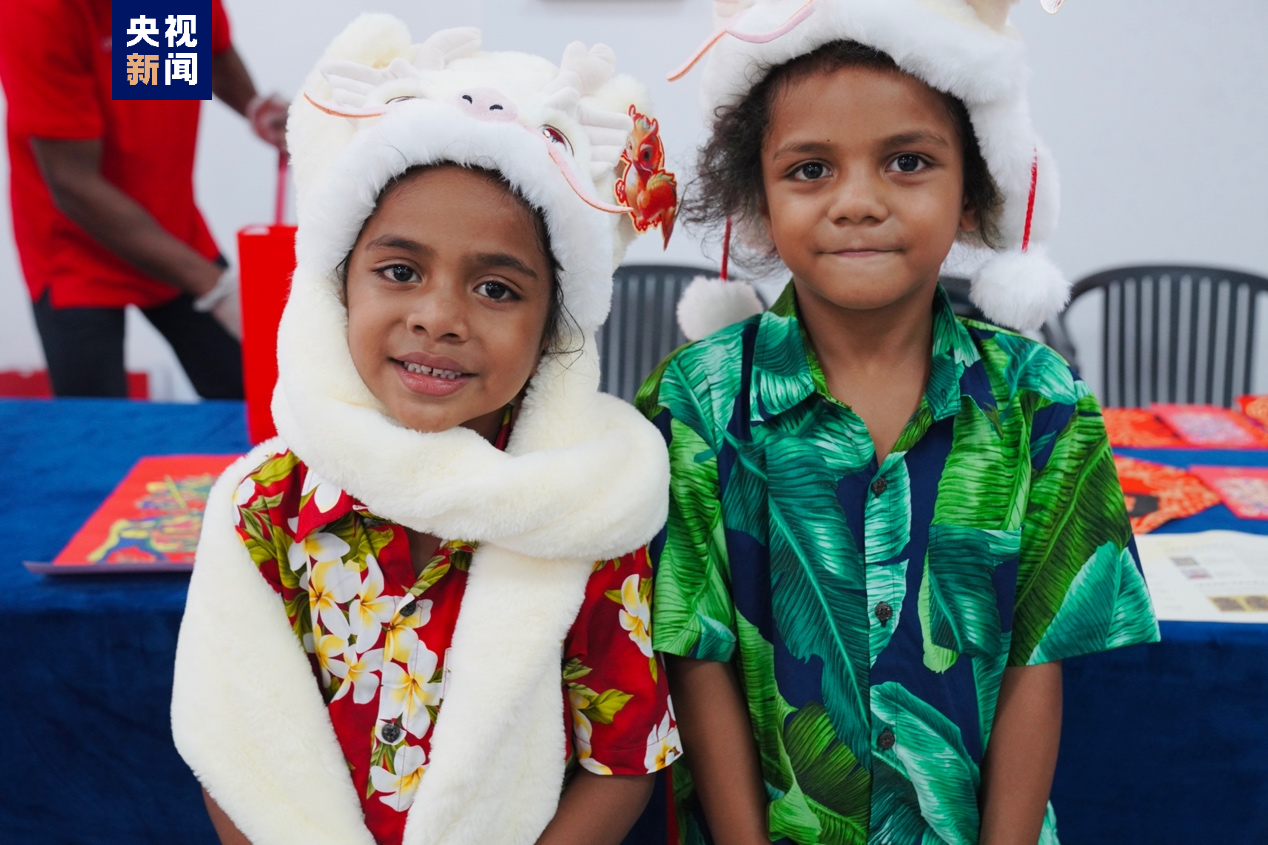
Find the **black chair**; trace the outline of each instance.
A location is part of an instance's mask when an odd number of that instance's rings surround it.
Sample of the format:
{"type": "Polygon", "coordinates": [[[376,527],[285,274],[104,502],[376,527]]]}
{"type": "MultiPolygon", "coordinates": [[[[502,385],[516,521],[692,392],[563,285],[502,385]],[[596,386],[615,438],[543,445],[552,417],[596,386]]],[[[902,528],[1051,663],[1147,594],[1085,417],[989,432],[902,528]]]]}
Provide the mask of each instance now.
{"type": "MultiPolygon", "coordinates": [[[[1145,407],[1151,402],[1197,403],[1232,406],[1237,396],[1251,392],[1257,299],[1268,296],[1268,279],[1252,274],[1209,267],[1160,265],[1117,268],[1082,278],[1072,289],[1071,303],[1093,291],[1104,291],[1101,403],[1117,407],[1145,407]]],[[[1060,317],[1065,329],[1068,311],[1060,317]]]]}
{"type": "Polygon", "coordinates": [[[692,279],[699,275],[714,276],[715,272],[705,268],[673,265],[623,265],[615,272],[612,311],[607,321],[596,335],[601,367],[600,390],[632,402],[644,379],[671,352],[687,341],[677,324],[676,307],[682,292],[692,279]]]}

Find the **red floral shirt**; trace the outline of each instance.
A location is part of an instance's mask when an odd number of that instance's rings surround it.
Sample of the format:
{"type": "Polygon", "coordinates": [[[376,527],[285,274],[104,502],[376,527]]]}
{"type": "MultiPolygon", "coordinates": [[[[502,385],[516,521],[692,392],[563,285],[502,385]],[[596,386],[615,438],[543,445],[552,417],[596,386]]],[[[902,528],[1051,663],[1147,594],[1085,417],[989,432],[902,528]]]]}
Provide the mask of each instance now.
{"type": "MultiPolygon", "coordinates": [[[[239,534],[262,575],[281,597],[290,623],[309,656],[363,808],[366,824],[378,843],[401,843],[408,809],[427,768],[431,731],[444,697],[445,662],[461,604],[474,544],[458,541],[445,542],[416,577],[404,528],[374,515],[363,504],[309,470],[291,451],[271,456],[242,482],[235,495],[239,534]]],[[[597,774],[642,775],[669,766],[681,753],[662,666],[650,647],[651,568],[645,548],[617,559],[596,563],[579,613],[564,644],[561,689],[572,724],[568,746],[570,770],[578,765],[597,774]]]]}

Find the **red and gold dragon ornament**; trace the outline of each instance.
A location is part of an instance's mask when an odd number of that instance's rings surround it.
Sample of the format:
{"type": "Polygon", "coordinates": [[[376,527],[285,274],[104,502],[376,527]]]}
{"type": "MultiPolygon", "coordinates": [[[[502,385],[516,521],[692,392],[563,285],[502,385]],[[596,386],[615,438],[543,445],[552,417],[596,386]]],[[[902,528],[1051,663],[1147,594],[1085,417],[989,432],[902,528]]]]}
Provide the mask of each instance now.
{"type": "Polygon", "coordinates": [[[614,186],[614,194],[619,203],[629,208],[629,215],[637,232],[642,233],[651,227],[661,227],[664,247],[667,247],[672,233],[678,205],[677,184],[674,174],[665,169],[665,149],[659,133],[659,122],[640,113],[632,104],[628,113],[633,122],[633,128],[620,156],[624,169],[614,186]]]}

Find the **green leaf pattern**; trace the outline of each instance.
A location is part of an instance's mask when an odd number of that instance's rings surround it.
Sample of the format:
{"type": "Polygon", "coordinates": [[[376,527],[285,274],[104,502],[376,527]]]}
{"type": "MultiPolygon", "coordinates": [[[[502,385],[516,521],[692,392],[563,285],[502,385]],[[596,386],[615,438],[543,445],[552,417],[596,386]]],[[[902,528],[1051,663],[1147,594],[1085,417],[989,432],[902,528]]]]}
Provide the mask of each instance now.
{"type": "MultiPolygon", "coordinates": [[[[958,322],[941,293],[935,306],[932,373],[919,409],[880,468],[862,419],[831,396],[799,324],[790,287],[771,311],[680,350],[640,390],[640,408],[667,433],[672,471],[669,517],[656,577],[654,643],[659,650],[702,659],[735,660],[750,711],[768,797],[770,835],[794,842],[900,845],[977,842],[980,749],[970,753],[965,730],[987,743],[1005,668],[1156,639],[1157,629],[1130,542],[1130,530],[1096,402],[1060,358],[1034,341],[990,327],[958,322]],[[975,720],[963,726],[935,703],[939,680],[907,686],[902,676],[967,674],[975,689],[975,720]],[[926,443],[950,439],[945,467],[932,486],[916,472],[926,443]],[[881,494],[866,495],[858,512],[845,510],[837,496],[845,483],[868,486],[879,476],[887,482],[881,494]],[[807,690],[804,670],[795,695],[781,686],[781,665],[818,667],[818,691],[807,690]],[[735,602],[743,595],[768,595],[773,622],[747,618],[735,602]],[[919,663],[896,669],[887,649],[900,637],[918,647],[919,663]],[[932,517],[923,545],[912,541],[915,501],[932,517]],[[1017,577],[1012,603],[996,593],[1013,587],[999,573],[1017,577]],[[886,625],[874,610],[883,600],[893,611],[886,625]],[[893,745],[878,740],[886,727],[897,737],[893,745]]],[[[683,843],[702,842],[689,772],[673,773],[683,843]]],[[[1050,810],[1041,843],[1057,843],[1050,810]]]]}

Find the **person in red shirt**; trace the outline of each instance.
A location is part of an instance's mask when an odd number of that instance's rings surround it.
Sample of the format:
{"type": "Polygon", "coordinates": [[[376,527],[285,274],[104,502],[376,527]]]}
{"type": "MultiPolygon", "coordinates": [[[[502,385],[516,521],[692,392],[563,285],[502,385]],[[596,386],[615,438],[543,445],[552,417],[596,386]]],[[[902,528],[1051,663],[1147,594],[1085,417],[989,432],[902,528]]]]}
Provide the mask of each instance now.
{"type": "MultiPolygon", "coordinates": [[[[199,395],[211,399],[243,396],[236,275],[227,267],[194,201],[192,178],[200,101],[116,101],[111,98],[111,3],[106,0],[31,0],[0,4],[0,79],[8,105],[7,126],[13,232],[56,396],[125,396],[123,353],[125,306],[135,305],[168,340],[199,395]]],[[[231,44],[228,19],[219,0],[212,0],[212,88],[215,96],[249,119],[259,137],[284,149],[285,103],[259,96],[243,63],[231,44]]]]}

